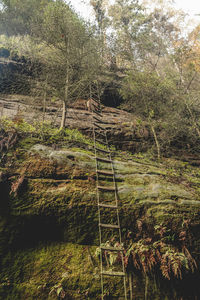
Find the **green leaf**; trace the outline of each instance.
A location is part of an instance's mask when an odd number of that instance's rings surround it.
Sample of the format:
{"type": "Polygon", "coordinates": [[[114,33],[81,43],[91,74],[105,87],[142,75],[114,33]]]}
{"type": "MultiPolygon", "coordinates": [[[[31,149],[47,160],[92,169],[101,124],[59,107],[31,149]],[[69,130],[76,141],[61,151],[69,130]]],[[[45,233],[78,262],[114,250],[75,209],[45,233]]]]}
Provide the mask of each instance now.
{"type": "Polygon", "coordinates": [[[62,287],[61,287],[57,289],[57,296],[59,296],[63,289],[62,287]]]}

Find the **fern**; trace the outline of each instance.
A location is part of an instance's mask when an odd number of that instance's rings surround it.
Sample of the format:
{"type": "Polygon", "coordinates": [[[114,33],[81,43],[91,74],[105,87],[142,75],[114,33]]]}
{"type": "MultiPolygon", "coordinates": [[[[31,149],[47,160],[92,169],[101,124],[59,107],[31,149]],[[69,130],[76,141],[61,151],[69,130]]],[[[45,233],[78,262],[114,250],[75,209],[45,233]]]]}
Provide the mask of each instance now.
{"type": "Polygon", "coordinates": [[[161,260],[160,268],[163,276],[168,279],[170,280],[169,272],[169,268],[167,262],[166,256],[164,256],[161,260]]]}
{"type": "MultiPolygon", "coordinates": [[[[160,268],[161,273],[163,277],[169,280],[174,277],[182,279],[184,271],[194,271],[197,266],[196,262],[190,253],[188,249],[184,246],[181,253],[174,247],[164,242],[163,239],[152,243],[152,238],[145,238],[147,239],[142,239],[135,243],[132,243],[126,251],[125,250],[124,261],[125,267],[127,268],[131,258],[135,269],[141,270],[145,274],[152,272],[155,266],[160,268]]],[[[121,253],[119,254],[110,253],[110,251],[104,251],[103,256],[107,264],[111,266],[121,262],[122,257],[121,253]]],[[[112,245],[113,240],[107,241],[107,245],[112,245]]],[[[99,255],[101,249],[97,248],[96,254],[99,255]]],[[[115,243],[115,247],[120,246],[120,243],[115,243]]]]}
{"type": "Polygon", "coordinates": [[[182,275],[183,271],[190,271],[194,272],[194,269],[198,267],[195,261],[192,257],[187,248],[185,246],[183,252],[179,252],[176,248],[161,241],[154,242],[153,244],[150,244],[150,240],[148,238],[144,240],[140,240],[136,243],[132,244],[128,251],[128,257],[132,256],[132,260],[135,268],[141,270],[145,274],[152,271],[156,265],[160,267],[161,273],[165,279],[170,280],[172,276],[182,279],[182,275]]]}

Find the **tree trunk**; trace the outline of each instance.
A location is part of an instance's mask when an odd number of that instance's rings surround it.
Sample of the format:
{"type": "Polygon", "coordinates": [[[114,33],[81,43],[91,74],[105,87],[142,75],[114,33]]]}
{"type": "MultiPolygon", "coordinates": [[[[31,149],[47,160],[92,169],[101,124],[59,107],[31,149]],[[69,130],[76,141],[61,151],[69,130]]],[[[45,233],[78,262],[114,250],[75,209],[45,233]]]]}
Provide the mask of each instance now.
{"type": "Polygon", "coordinates": [[[65,128],[66,114],[66,103],[67,102],[63,101],[62,116],[60,128],[61,129],[65,128]]]}
{"type": "Polygon", "coordinates": [[[91,82],[90,80],[89,86],[90,98],[89,96],[90,100],[92,97],[92,93],[91,82]]]}
{"type": "Polygon", "coordinates": [[[45,120],[46,108],[46,104],[47,90],[47,82],[48,76],[47,74],[46,78],[44,90],[43,103],[43,118],[42,116],[43,124],[45,120]]]}
{"type": "MultiPolygon", "coordinates": [[[[198,136],[200,137],[200,131],[197,123],[191,109],[190,108],[190,107],[186,99],[184,97],[184,102],[189,113],[191,117],[193,124],[194,127],[196,131],[198,136]]],[[[186,88],[186,92],[189,98],[190,101],[190,95],[189,90],[192,83],[196,76],[197,72],[196,71],[186,88]]],[[[184,81],[182,78],[182,82],[184,83],[184,81]]]]}
{"type": "Polygon", "coordinates": [[[1,113],[0,117],[3,117],[4,105],[3,103],[0,107],[1,107],[1,113]]]}
{"type": "MultiPolygon", "coordinates": [[[[192,122],[198,136],[200,137],[200,130],[198,125],[192,112],[186,99],[184,97],[184,101],[186,108],[188,111],[191,117],[192,122]]],[[[175,61],[174,62],[177,72],[178,70],[180,77],[180,85],[185,84],[184,77],[183,79],[182,72],[182,68],[181,71],[178,65],[177,65],[175,61]]],[[[189,90],[192,83],[196,76],[197,72],[195,72],[192,78],[186,88],[185,91],[187,94],[190,99],[190,95],[189,90]]]]}
{"type": "Polygon", "coordinates": [[[148,290],[149,280],[148,275],[145,275],[145,300],[148,300],[148,290]]]}
{"type": "Polygon", "coordinates": [[[157,151],[157,157],[159,161],[160,159],[160,146],[157,136],[154,126],[151,124],[150,125],[151,129],[153,134],[156,145],[157,151]]]}
{"type": "Polygon", "coordinates": [[[152,67],[152,70],[156,72],[157,76],[161,77],[160,76],[160,75],[157,68],[159,60],[160,60],[160,54],[159,54],[155,63],[153,62],[153,58],[151,54],[149,54],[150,60],[151,60],[150,63],[152,67]]]}
{"type": "Polygon", "coordinates": [[[65,83],[65,91],[63,103],[62,116],[60,128],[61,129],[65,128],[66,119],[67,105],[68,101],[69,85],[69,69],[67,66],[67,71],[65,83]]]}
{"type": "MultiPolygon", "coordinates": [[[[186,99],[184,99],[184,102],[187,109],[191,117],[192,122],[195,129],[197,133],[197,134],[199,137],[200,139],[200,131],[198,125],[192,112],[189,106],[189,104],[188,104],[186,99]]],[[[189,97],[190,97],[189,92],[190,91],[186,91],[189,97]]]]}
{"type": "Polygon", "coordinates": [[[133,293],[132,280],[132,275],[133,274],[129,273],[129,283],[130,295],[130,299],[132,300],[133,298],[133,293]]]}

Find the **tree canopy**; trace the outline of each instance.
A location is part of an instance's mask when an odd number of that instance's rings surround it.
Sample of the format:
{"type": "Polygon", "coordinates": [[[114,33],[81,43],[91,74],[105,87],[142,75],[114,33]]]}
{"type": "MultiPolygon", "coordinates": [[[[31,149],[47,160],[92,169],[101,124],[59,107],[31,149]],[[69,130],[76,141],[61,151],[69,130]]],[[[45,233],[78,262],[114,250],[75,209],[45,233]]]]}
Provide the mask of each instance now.
{"type": "Polygon", "coordinates": [[[161,1],[153,0],[155,8],[150,10],[148,1],[134,1],[117,0],[111,4],[107,0],[90,0],[96,20],[92,23],[87,23],[76,13],[71,5],[62,0],[0,0],[0,48],[1,70],[0,74],[1,86],[1,92],[18,92],[27,89],[27,93],[37,92],[40,96],[44,94],[48,97],[56,97],[63,102],[63,115],[61,127],[65,126],[66,111],[69,104],[79,97],[99,96],[105,105],[108,100],[110,105],[120,104],[125,109],[147,121],[152,131],[158,151],[158,146],[164,149],[168,145],[173,144],[175,140],[186,139],[189,146],[198,148],[200,135],[200,111],[199,88],[200,76],[199,47],[199,24],[193,31],[186,35],[183,28],[184,20],[184,14],[174,9],[171,5],[172,1],[161,1]],[[15,66],[11,69],[6,65],[5,60],[11,60],[15,66]],[[22,90],[22,81],[26,87],[22,90]]]}

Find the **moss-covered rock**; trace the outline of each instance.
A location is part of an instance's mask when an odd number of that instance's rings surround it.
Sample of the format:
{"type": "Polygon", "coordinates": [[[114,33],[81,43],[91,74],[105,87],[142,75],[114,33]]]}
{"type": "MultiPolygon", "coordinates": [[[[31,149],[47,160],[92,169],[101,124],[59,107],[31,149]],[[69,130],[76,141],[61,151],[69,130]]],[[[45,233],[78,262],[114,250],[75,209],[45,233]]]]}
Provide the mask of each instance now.
{"type": "MultiPolygon", "coordinates": [[[[1,210],[0,215],[0,257],[2,269],[0,280],[0,298],[5,299],[56,299],[62,296],[68,299],[98,299],[100,292],[98,264],[94,257],[94,252],[98,242],[98,218],[96,194],[96,171],[94,151],[90,145],[77,148],[73,145],[65,141],[62,147],[56,149],[46,143],[39,143],[36,137],[31,143],[26,137],[20,140],[15,148],[11,150],[10,155],[1,170],[0,191],[3,196],[0,201],[1,210]],[[90,253],[85,245],[93,246],[90,253]]],[[[136,243],[141,240],[152,239],[152,243],[161,240],[178,248],[186,246],[198,263],[200,244],[199,228],[200,224],[199,216],[200,208],[200,174],[198,168],[179,161],[167,159],[158,163],[140,155],[135,156],[127,153],[114,152],[113,157],[120,207],[119,211],[125,247],[129,248],[132,242],[136,243]],[[184,240],[180,236],[185,232],[184,240]]],[[[107,285],[118,298],[122,287],[117,281],[110,280],[107,285]]],[[[105,212],[104,221],[109,223],[115,220],[115,212],[105,212]]],[[[136,299],[144,299],[143,290],[136,286],[136,299]]],[[[102,196],[110,203],[113,199],[113,194],[105,191],[102,196]]],[[[100,182],[113,186],[112,180],[101,176],[100,182]]],[[[105,163],[100,163],[100,167],[104,170],[108,167],[105,163]]],[[[110,239],[109,233],[105,232],[104,239],[110,239]]],[[[152,297],[156,298],[156,292],[152,292],[152,297]]]]}

